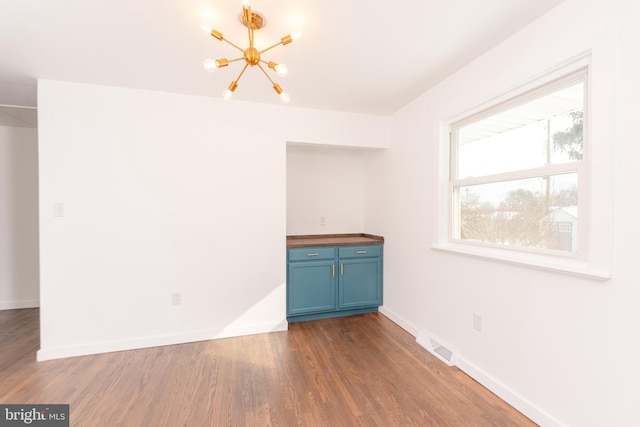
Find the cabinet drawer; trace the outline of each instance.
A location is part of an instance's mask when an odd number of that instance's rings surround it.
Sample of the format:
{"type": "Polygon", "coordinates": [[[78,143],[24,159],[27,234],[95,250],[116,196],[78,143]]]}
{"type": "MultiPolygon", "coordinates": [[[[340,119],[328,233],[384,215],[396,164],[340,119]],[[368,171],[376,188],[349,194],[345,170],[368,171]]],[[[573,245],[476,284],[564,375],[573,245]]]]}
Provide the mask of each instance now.
{"type": "Polygon", "coordinates": [[[288,249],[288,253],[289,261],[294,261],[326,259],[331,259],[335,258],[335,247],[305,247],[303,248],[298,248],[288,249]]]}
{"type": "Polygon", "coordinates": [[[371,257],[380,257],[382,253],[381,245],[364,245],[360,246],[351,246],[339,247],[339,258],[348,258],[371,257]]]}

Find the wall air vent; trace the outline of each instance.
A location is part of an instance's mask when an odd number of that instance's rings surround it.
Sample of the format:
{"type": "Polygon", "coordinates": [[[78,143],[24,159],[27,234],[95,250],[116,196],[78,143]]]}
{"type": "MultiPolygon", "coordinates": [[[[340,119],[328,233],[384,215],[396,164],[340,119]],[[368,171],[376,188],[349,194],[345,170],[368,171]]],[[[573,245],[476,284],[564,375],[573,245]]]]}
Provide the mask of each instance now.
{"type": "Polygon", "coordinates": [[[416,340],[418,344],[419,344],[439,359],[449,366],[455,366],[454,353],[448,346],[442,343],[439,339],[435,338],[424,330],[419,333],[419,334],[416,340]]]}

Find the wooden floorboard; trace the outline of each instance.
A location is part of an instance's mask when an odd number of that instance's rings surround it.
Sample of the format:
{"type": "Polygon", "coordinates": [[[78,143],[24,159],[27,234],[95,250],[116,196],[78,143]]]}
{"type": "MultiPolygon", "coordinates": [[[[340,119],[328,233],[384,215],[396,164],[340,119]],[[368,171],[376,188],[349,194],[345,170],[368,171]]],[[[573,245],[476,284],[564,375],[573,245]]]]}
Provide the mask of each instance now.
{"type": "Polygon", "coordinates": [[[536,426],[530,420],[456,368],[448,367],[417,344],[415,338],[381,314],[375,313],[289,324],[289,331],[40,362],[34,360],[39,346],[38,309],[0,311],[0,403],[69,403],[71,426],[328,426],[332,427],[351,426],[536,426]]]}

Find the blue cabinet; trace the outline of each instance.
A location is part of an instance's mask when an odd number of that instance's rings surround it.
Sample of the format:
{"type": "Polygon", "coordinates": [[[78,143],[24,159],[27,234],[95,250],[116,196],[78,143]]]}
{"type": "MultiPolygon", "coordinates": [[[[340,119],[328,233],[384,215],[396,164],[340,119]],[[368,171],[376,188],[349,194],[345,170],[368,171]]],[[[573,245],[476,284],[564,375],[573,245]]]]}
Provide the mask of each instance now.
{"type": "Polygon", "coordinates": [[[333,272],[335,268],[333,261],[314,261],[306,262],[292,263],[289,267],[289,274],[291,286],[289,290],[289,315],[298,315],[311,313],[321,311],[328,311],[336,309],[335,294],[335,277],[333,272]]]}
{"type": "Polygon", "coordinates": [[[289,248],[287,256],[288,267],[287,272],[287,318],[289,322],[355,314],[377,311],[382,302],[383,245],[328,246],[316,247],[289,248]]]}

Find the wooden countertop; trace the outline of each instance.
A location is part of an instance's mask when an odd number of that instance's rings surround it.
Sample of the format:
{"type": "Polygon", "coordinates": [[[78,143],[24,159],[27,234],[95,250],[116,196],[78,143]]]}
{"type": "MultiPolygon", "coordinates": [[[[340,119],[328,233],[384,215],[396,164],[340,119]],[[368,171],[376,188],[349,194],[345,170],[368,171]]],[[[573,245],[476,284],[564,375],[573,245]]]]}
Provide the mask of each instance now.
{"type": "Polygon", "coordinates": [[[358,233],[356,234],[338,234],[316,235],[301,235],[287,236],[287,248],[307,247],[318,246],[333,246],[356,245],[379,244],[383,244],[385,239],[381,236],[372,235],[363,233],[358,233]]]}

